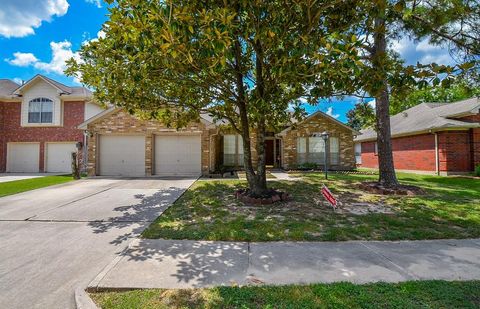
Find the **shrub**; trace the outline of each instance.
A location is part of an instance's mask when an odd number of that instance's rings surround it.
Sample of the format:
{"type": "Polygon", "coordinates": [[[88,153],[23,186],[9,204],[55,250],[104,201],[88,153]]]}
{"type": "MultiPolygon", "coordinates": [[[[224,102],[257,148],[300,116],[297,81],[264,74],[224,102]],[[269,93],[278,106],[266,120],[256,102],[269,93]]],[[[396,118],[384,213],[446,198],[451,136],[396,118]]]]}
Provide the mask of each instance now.
{"type": "Polygon", "coordinates": [[[480,164],[478,165],[477,165],[475,169],[475,174],[474,172],[475,176],[480,177],[480,164]]]}
{"type": "Polygon", "coordinates": [[[299,170],[314,170],[318,168],[318,165],[315,163],[311,163],[307,162],[305,163],[299,164],[298,167],[299,170]]]}

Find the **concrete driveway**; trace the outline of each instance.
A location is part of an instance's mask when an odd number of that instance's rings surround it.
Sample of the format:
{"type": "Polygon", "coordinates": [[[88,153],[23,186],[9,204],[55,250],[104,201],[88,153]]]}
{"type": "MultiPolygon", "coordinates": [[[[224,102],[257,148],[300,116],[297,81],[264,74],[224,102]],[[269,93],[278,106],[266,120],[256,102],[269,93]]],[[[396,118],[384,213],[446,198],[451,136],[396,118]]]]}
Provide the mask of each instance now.
{"type": "Polygon", "coordinates": [[[130,238],[137,236],[193,183],[195,179],[152,179],[88,179],[0,198],[0,308],[74,308],[74,289],[79,286],[85,286],[107,265],[125,249],[130,238]]]}

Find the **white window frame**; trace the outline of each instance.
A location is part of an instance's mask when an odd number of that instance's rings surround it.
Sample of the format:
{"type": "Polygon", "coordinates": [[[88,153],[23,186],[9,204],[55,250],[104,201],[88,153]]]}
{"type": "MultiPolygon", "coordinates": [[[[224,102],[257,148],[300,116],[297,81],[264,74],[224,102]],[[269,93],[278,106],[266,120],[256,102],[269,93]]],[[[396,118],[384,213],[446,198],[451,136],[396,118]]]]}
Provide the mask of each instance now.
{"type": "Polygon", "coordinates": [[[49,98],[45,97],[37,97],[28,101],[27,112],[27,123],[30,124],[40,125],[49,124],[53,124],[54,122],[54,110],[55,104],[53,100],[49,98]],[[30,117],[30,113],[34,113],[30,110],[32,110],[32,104],[35,104],[40,106],[40,111],[35,113],[39,113],[39,120],[40,121],[36,122],[31,121],[30,117]],[[47,114],[45,113],[49,113],[51,114],[50,119],[50,121],[43,121],[43,114],[47,114]],[[47,104],[45,103],[49,103],[51,107],[49,112],[45,111],[44,110],[44,104],[47,104]]]}

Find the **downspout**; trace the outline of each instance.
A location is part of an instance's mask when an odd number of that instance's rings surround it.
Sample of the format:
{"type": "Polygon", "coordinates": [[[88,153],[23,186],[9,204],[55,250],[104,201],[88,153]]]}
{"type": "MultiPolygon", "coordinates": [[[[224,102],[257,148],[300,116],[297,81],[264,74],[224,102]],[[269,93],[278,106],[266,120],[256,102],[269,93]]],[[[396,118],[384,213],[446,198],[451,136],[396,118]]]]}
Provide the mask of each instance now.
{"type": "Polygon", "coordinates": [[[438,145],[438,133],[436,132],[434,132],[435,142],[435,155],[436,173],[438,175],[440,175],[439,162],[438,145]]]}

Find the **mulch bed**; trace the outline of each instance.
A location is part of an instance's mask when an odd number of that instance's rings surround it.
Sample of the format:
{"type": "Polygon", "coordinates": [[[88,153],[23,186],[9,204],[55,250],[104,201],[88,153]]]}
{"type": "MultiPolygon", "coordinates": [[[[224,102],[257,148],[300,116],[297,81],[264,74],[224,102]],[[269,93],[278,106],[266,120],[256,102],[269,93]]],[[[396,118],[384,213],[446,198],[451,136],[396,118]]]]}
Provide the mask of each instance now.
{"type": "Polygon", "coordinates": [[[426,192],[421,188],[416,186],[408,185],[399,185],[393,188],[384,186],[378,182],[373,181],[371,182],[363,182],[359,185],[360,189],[361,189],[370,193],[384,195],[405,195],[409,196],[422,195],[426,192]]]}
{"type": "Polygon", "coordinates": [[[246,204],[264,204],[262,205],[272,204],[276,202],[286,201],[290,198],[289,194],[284,192],[273,189],[270,189],[265,195],[261,196],[253,196],[249,189],[240,189],[235,192],[236,198],[246,204]]]}

